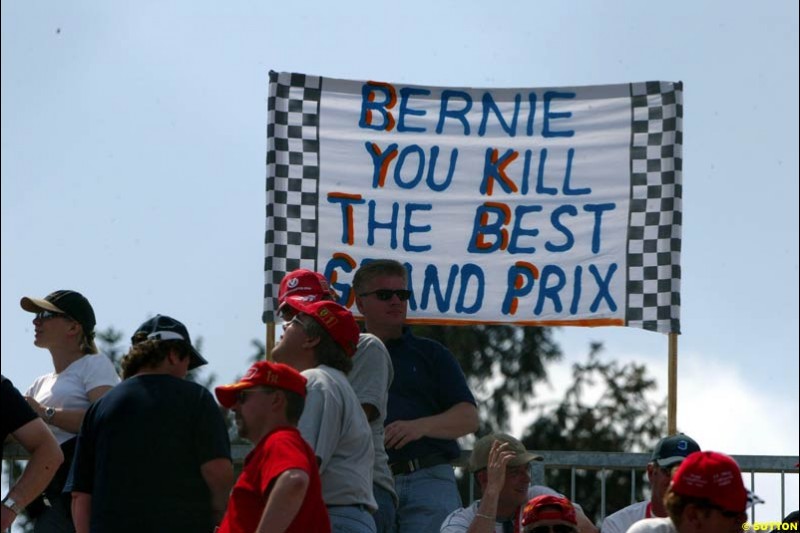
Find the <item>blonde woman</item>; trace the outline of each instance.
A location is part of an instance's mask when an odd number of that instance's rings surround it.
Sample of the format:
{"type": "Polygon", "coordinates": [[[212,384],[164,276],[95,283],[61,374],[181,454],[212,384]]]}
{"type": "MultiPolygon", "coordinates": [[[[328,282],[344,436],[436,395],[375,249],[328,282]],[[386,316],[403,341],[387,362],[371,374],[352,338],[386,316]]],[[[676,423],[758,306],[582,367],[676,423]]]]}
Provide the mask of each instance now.
{"type": "Polygon", "coordinates": [[[65,461],[39,501],[29,507],[29,515],[36,521],[34,533],[70,532],[74,531],[70,513],[70,494],[61,494],[72,460],[76,437],[88,407],[120,381],[114,366],[107,357],[99,355],[94,341],[96,320],[92,307],[87,299],[76,291],[58,290],[41,299],[25,297],[19,303],[24,310],[35,314],[33,321],[35,329],[34,345],[49,350],[55,371],[38,377],[28,389],[25,396],[28,403],[49,426],[64,453],[65,461]]]}

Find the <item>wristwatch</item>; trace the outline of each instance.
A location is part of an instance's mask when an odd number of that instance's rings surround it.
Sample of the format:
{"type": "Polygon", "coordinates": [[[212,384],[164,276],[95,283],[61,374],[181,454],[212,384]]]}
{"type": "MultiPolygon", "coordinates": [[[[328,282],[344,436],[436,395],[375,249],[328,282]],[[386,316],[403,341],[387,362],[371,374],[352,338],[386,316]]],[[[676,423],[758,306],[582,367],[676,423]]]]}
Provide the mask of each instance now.
{"type": "Polygon", "coordinates": [[[56,412],[55,408],[53,407],[46,407],[44,410],[44,416],[43,418],[46,423],[50,424],[52,419],[56,412]]]}
{"type": "Polygon", "coordinates": [[[8,495],[2,499],[2,505],[13,511],[15,514],[20,515],[24,509],[24,507],[20,505],[13,499],[8,495]]]}

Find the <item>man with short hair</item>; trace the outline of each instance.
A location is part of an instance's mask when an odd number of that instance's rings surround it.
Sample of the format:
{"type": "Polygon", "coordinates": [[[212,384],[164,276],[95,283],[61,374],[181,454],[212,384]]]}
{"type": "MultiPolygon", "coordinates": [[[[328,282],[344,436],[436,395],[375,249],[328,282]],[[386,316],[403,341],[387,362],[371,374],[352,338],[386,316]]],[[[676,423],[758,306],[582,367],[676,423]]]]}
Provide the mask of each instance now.
{"type": "Polygon", "coordinates": [[[286,301],[295,312],[293,318],[285,325],[283,335],[272,351],[273,360],[295,367],[307,380],[306,406],[298,424],[299,431],[313,449],[319,465],[323,496],[334,532],[352,532],[375,533],[376,527],[371,514],[378,508],[373,495],[372,476],[374,457],[371,431],[365,414],[346,376],[352,366],[351,358],[356,350],[360,332],[351,312],[333,301],[286,301]]]}
{"type": "Polygon", "coordinates": [[[644,519],[631,526],[628,533],[739,533],[747,519],[746,512],[748,497],[738,465],[732,458],[721,453],[709,451],[698,451],[689,455],[676,470],[671,483],[664,496],[664,504],[669,517],[644,519]]]}
{"type": "Polygon", "coordinates": [[[690,436],[681,433],[662,438],[656,445],[651,455],[651,459],[647,465],[647,475],[651,490],[650,500],[635,503],[617,511],[604,519],[601,528],[601,533],[625,533],[632,524],[645,518],[658,517],[666,517],[667,513],[663,503],[663,497],[670,483],[672,469],[678,465],[690,454],[700,450],[699,446],[690,436]]]}
{"type": "Polygon", "coordinates": [[[461,505],[451,461],[461,456],[456,439],[478,430],[478,415],[474,399],[458,362],[448,349],[433,340],[415,336],[406,325],[407,303],[411,295],[406,267],[394,260],[374,260],[361,266],[353,277],[353,289],[358,310],[365,317],[365,330],[381,339],[389,352],[394,370],[394,379],[390,387],[384,440],[400,503],[397,512],[397,533],[415,533],[435,531],[446,517],[461,505]]]}
{"type": "Polygon", "coordinates": [[[236,383],[216,387],[215,393],[220,404],[233,411],[240,436],[252,442],[255,448],[246,456],[243,470],[232,490],[225,516],[219,528],[219,533],[330,533],[331,529],[327,512],[322,498],[320,477],[313,450],[302,437],[296,427],[304,408],[306,393],[306,379],[294,369],[284,364],[259,361],[251,366],[246,375],[236,383]]]}
{"type": "MultiPolygon", "coordinates": [[[[388,465],[388,458],[384,445],[384,421],[387,415],[388,390],[393,378],[393,368],[389,354],[382,342],[374,335],[367,333],[360,333],[356,351],[352,358],[352,367],[347,377],[367,417],[370,426],[375,454],[373,469],[373,494],[379,508],[372,516],[375,522],[378,533],[393,533],[395,525],[395,517],[398,499],[394,489],[394,479],[388,465]]],[[[298,269],[288,274],[281,280],[278,297],[278,312],[285,321],[290,321],[297,312],[287,302],[295,301],[310,302],[325,300],[335,301],[335,297],[326,278],[322,274],[304,269],[298,269]]]]}
{"type": "Polygon", "coordinates": [[[212,395],[202,385],[184,380],[188,370],[207,362],[193,347],[186,326],[171,317],[158,315],[140,326],[132,339],[133,345],[122,361],[124,381],[92,405],[85,416],[78,439],[74,465],[66,489],[73,492],[72,511],[77,533],[138,533],[144,531],[161,531],[193,533],[211,532],[222,517],[233,480],[233,472],[228,434],[222,415],[212,395]]]}
{"type": "MultiPolygon", "coordinates": [[[[559,493],[545,486],[531,485],[530,462],[537,460],[542,460],[541,456],[528,452],[522,442],[510,435],[503,433],[492,433],[476,441],[469,459],[469,469],[481,490],[482,497],[467,507],[452,512],[441,524],[440,533],[506,533],[519,532],[526,504],[532,498],[545,495],[557,497],[562,497],[559,493]]],[[[598,531],[579,508],[576,524],[580,524],[580,532],[585,533],[594,533],[598,531]]]]}

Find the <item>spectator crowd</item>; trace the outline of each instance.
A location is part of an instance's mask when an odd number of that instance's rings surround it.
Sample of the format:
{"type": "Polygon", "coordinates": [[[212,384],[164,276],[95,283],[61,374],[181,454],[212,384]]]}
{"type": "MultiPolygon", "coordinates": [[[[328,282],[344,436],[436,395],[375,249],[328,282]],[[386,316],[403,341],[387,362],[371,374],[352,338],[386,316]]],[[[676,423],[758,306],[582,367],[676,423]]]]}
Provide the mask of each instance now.
{"type": "Polygon", "coordinates": [[[461,454],[457,439],[479,431],[477,404],[455,356],[442,344],[413,334],[406,321],[410,292],[405,266],[393,260],[375,260],[362,265],[353,276],[354,303],[364,322],[360,328],[349,309],[340,305],[323,274],[301,269],[288,273],[280,284],[277,313],[284,322],[283,334],[270,353],[270,360],[254,363],[239,381],[216,387],[213,395],[200,385],[184,379],[190,370],[206,364],[181,321],[159,314],[138,327],[121,362],[122,380],[107,357],[99,355],[94,340],[96,320],[90,301],[76,291],[59,290],[43,298],[22,297],[21,308],[34,314],[34,345],[50,351],[54,372],[39,377],[21,394],[6,377],[2,377],[2,439],[10,435],[31,453],[25,470],[3,497],[1,531],[8,531],[22,512],[33,522],[35,533],[125,533],[129,532],[244,533],[288,532],[307,533],[560,533],[739,532],[755,497],[745,489],[737,463],[724,453],[702,450],[694,440],[681,433],[658,441],[646,466],[651,498],[609,514],[598,529],[581,507],[549,487],[531,484],[531,462],[542,460],[511,435],[494,432],[475,441],[467,467],[480,491],[480,498],[463,507],[452,464],[461,454]],[[232,412],[239,435],[254,444],[236,478],[222,406],[232,412]]]}

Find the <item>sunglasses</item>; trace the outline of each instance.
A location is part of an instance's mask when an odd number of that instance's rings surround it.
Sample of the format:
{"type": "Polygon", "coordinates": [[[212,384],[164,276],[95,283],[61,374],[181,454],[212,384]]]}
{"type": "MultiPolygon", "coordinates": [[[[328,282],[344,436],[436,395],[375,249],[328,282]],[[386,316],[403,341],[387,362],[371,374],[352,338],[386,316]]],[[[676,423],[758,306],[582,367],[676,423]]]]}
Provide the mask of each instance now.
{"type": "Polygon", "coordinates": [[[298,313],[288,306],[284,306],[279,312],[280,319],[284,322],[289,322],[298,313]]]}
{"type": "Polygon", "coordinates": [[[565,525],[561,524],[551,525],[538,526],[527,530],[528,532],[535,533],[548,533],[552,532],[557,533],[573,533],[577,531],[576,529],[570,526],[565,525]]]}
{"type": "Polygon", "coordinates": [[[262,392],[266,394],[270,394],[276,391],[276,389],[262,388],[250,388],[241,390],[236,393],[236,399],[237,403],[241,405],[245,403],[247,396],[247,394],[255,392],[262,392]]]}
{"type": "Polygon", "coordinates": [[[35,314],[35,319],[42,320],[47,320],[53,318],[69,318],[67,314],[45,310],[47,311],[42,311],[35,314]]]}
{"type": "Polygon", "coordinates": [[[304,330],[306,329],[305,325],[300,319],[300,315],[296,313],[291,319],[284,323],[283,328],[284,326],[284,330],[288,329],[291,325],[296,324],[301,328],[304,330]]]}
{"type": "Polygon", "coordinates": [[[411,295],[411,291],[404,289],[378,289],[376,290],[359,294],[360,298],[374,294],[379,301],[387,301],[391,300],[393,296],[397,296],[400,301],[407,301],[411,295]]]}

